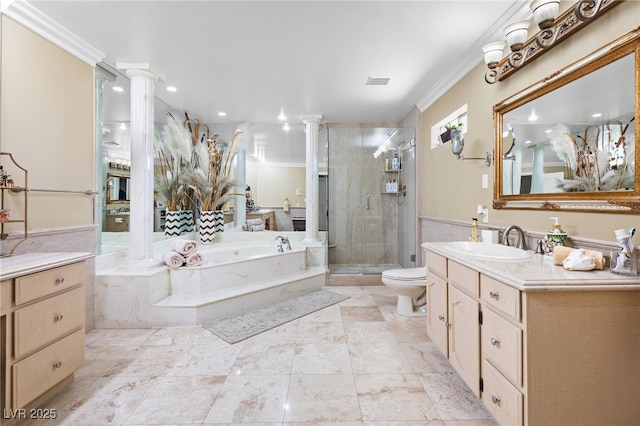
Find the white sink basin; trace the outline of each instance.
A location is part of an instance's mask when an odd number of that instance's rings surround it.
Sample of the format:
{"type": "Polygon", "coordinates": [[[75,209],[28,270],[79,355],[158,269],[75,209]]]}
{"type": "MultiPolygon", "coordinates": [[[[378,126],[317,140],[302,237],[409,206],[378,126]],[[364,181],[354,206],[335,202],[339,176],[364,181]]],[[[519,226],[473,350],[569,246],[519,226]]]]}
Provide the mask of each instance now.
{"type": "Polygon", "coordinates": [[[444,248],[456,253],[480,259],[501,261],[512,260],[523,260],[530,257],[532,253],[511,246],[507,246],[499,244],[480,242],[473,242],[460,241],[456,242],[445,243],[444,248]]]}

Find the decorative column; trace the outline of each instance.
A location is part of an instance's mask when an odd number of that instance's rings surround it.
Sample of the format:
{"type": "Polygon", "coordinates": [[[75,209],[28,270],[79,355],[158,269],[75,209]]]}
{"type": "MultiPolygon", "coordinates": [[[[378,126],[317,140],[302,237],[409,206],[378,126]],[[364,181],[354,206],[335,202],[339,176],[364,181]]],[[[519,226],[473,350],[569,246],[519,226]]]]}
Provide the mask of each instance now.
{"type": "Polygon", "coordinates": [[[164,78],[147,63],[118,63],[117,68],[123,70],[130,79],[130,137],[131,145],[130,149],[131,157],[130,188],[130,240],[129,262],[131,266],[154,263],[153,254],[154,189],[154,99],[155,83],[164,78]]]}
{"type": "Polygon", "coordinates": [[[303,116],[303,123],[305,124],[306,140],[306,225],[305,224],[306,233],[304,241],[307,244],[313,244],[320,243],[318,235],[318,211],[319,197],[318,188],[319,180],[318,157],[318,146],[319,126],[322,121],[322,115],[311,115],[307,116],[303,116]]]}
{"type": "Polygon", "coordinates": [[[544,145],[536,145],[530,147],[533,153],[532,175],[531,184],[531,189],[530,193],[532,194],[543,193],[544,163],[544,145]]]}
{"type": "Polygon", "coordinates": [[[246,221],[246,198],[245,194],[246,186],[246,150],[243,149],[236,154],[236,175],[237,179],[240,183],[237,190],[240,195],[236,196],[235,221],[235,227],[241,228],[246,221]]]}

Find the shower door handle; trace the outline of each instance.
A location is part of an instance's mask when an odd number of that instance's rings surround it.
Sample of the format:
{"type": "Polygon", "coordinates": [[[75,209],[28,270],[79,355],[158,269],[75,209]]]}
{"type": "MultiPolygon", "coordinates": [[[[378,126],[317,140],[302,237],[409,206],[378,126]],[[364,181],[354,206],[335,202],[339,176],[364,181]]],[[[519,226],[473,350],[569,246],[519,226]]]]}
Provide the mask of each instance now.
{"type": "Polygon", "coordinates": [[[370,193],[367,192],[366,195],[366,210],[369,210],[369,203],[370,197],[370,193]]]}

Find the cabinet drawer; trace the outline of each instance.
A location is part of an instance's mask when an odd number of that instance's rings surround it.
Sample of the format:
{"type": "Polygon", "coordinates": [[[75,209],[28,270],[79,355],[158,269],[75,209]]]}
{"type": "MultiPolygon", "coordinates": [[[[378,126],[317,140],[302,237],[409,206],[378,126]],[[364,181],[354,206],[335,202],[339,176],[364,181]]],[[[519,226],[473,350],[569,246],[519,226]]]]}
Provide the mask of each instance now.
{"type": "Polygon", "coordinates": [[[518,386],[522,386],[522,330],[513,324],[512,324],[489,309],[483,309],[483,323],[481,329],[481,346],[484,357],[489,361],[506,377],[518,386]]]}
{"type": "Polygon", "coordinates": [[[481,297],[482,301],[519,322],[521,319],[521,308],[520,291],[485,275],[481,275],[481,297]]]}
{"type": "Polygon", "coordinates": [[[84,287],[76,289],[15,311],[14,316],[14,357],[18,358],[66,334],[71,331],[83,326],[84,322],[84,287]]]}
{"type": "Polygon", "coordinates": [[[489,411],[500,425],[518,426],[523,424],[523,395],[508,381],[487,361],[483,359],[482,366],[483,384],[482,401],[489,411]]]}
{"type": "Polygon", "coordinates": [[[431,251],[426,251],[426,260],[427,268],[431,271],[443,277],[447,278],[447,258],[443,256],[437,254],[431,251]]]}
{"type": "Polygon", "coordinates": [[[15,304],[19,305],[72,287],[84,283],[86,278],[85,261],[73,264],[64,266],[37,273],[32,274],[21,277],[15,279],[15,304]]]}
{"type": "Polygon", "coordinates": [[[448,278],[449,282],[453,282],[457,287],[464,290],[474,297],[479,297],[479,273],[458,263],[449,260],[448,267],[448,278]]]}
{"type": "Polygon", "coordinates": [[[22,408],[46,391],[70,375],[84,363],[84,330],[81,329],[61,340],[23,360],[13,365],[13,395],[12,402],[14,408],[22,408]]]}

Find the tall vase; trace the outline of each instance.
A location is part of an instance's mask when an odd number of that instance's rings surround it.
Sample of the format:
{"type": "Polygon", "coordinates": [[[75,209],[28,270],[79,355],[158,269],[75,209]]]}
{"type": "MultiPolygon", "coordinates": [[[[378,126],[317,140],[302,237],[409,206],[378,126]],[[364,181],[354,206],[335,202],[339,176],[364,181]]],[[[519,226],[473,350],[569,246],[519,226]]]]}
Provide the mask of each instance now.
{"type": "Polygon", "coordinates": [[[170,211],[166,211],[164,230],[164,234],[166,238],[170,238],[175,237],[181,235],[182,228],[181,221],[181,217],[182,215],[181,211],[170,211]]]}
{"type": "Polygon", "coordinates": [[[193,214],[192,210],[180,210],[181,216],[181,232],[182,234],[194,232],[194,221],[193,214]]]}
{"type": "Polygon", "coordinates": [[[214,242],[216,230],[215,223],[215,211],[201,211],[199,221],[199,237],[200,241],[204,244],[210,244],[214,242]]]}
{"type": "Polygon", "coordinates": [[[223,232],[224,230],[224,210],[214,210],[213,212],[214,216],[215,230],[217,232],[223,232]]]}

